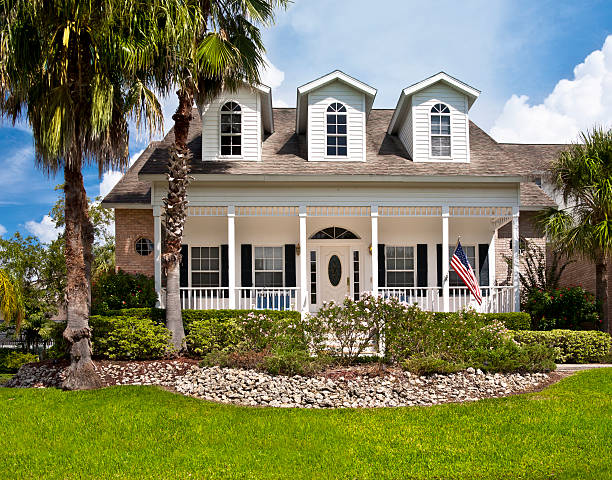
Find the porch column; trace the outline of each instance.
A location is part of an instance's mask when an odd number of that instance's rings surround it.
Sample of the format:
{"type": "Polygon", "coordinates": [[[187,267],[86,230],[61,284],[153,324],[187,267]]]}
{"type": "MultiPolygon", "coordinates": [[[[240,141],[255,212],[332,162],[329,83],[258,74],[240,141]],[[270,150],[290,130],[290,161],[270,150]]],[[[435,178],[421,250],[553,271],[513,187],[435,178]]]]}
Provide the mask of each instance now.
{"type": "Polygon", "coordinates": [[[520,246],[519,231],[519,207],[513,207],[512,214],[512,235],[513,273],[514,307],[514,311],[520,311],[520,274],[519,276],[520,267],[519,250],[520,246]]]}
{"type": "Polygon", "coordinates": [[[227,217],[228,225],[227,223],[228,259],[228,274],[229,302],[228,306],[231,310],[236,308],[236,264],[235,233],[235,206],[230,204],[227,208],[227,217]]]}
{"type": "Polygon", "coordinates": [[[493,286],[496,285],[496,262],[495,243],[497,234],[497,230],[494,230],[489,244],[488,254],[489,274],[489,286],[493,286]]]}
{"type": "Polygon", "coordinates": [[[378,295],[378,286],[379,282],[378,275],[378,242],[379,244],[378,235],[378,205],[371,205],[371,248],[372,288],[372,295],[374,296],[378,295]]]}
{"type": "Polygon", "coordinates": [[[161,232],[161,206],[153,206],[154,228],[154,275],[155,289],[158,299],[158,305],[161,304],[161,232]]]}
{"type": "Polygon", "coordinates": [[[307,249],[307,234],[306,227],[307,211],[306,206],[299,206],[299,243],[300,253],[299,257],[300,261],[300,297],[301,307],[300,309],[303,316],[309,312],[308,284],[307,265],[308,252],[307,249]]]}
{"type": "Polygon", "coordinates": [[[450,309],[450,305],[449,272],[449,219],[450,215],[449,210],[449,205],[442,206],[442,273],[443,307],[443,312],[448,312],[450,309]]]}

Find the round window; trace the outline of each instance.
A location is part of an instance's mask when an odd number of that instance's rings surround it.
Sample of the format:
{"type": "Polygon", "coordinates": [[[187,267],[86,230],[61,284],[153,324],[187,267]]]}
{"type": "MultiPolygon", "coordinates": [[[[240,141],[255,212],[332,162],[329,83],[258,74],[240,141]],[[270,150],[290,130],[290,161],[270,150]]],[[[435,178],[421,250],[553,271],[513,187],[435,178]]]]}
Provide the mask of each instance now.
{"type": "Polygon", "coordinates": [[[337,255],[332,255],[329,261],[328,266],[328,274],[329,280],[332,286],[336,286],[340,283],[342,272],[341,261],[337,255]]]}
{"type": "Polygon", "coordinates": [[[135,250],[139,255],[146,256],[150,255],[153,251],[153,242],[149,239],[145,238],[141,238],[136,241],[135,246],[135,250]]]}

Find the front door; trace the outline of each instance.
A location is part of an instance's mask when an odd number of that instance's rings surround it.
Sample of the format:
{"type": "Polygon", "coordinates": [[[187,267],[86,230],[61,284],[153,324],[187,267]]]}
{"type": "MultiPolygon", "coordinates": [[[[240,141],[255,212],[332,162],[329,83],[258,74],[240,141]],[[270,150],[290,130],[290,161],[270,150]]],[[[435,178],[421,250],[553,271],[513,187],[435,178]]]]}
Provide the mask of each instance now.
{"type": "Polygon", "coordinates": [[[350,247],[325,246],[321,248],[321,269],[320,273],[321,293],[321,301],[326,302],[333,301],[337,303],[343,302],[345,297],[351,293],[350,254],[350,247]]]}

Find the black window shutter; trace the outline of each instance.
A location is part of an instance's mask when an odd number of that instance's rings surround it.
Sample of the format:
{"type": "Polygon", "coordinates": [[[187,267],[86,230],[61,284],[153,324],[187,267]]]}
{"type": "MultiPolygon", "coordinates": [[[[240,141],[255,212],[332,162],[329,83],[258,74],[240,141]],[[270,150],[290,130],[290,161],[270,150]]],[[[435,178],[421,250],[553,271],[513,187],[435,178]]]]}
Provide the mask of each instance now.
{"type": "Polygon", "coordinates": [[[385,244],[378,244],[378,287],[386,287],[386,275],[385,248],[385,244]]]}
{"type": "Polygon", "coordinates": [[[417,244],[417,287],[427,287],[428,266],[427,265],[427,244],[417,244]]]}
{"type": "Polygon", "coordinates": [[[285,244],[285,287],[296,287],[296,248],[294,244],[285,244]]]}
{"type": "Polygon", "coordinates": [[[438,287],[442,287],[442,244],[438,244],[436,245],[437,255],[437,279],[438,287]]]}
{"type": "Polygon", "coordinates": [[[478,247],[479,273],[479,280],[480,286],[489,286],[489,257],[488,259],[489,245],[487,244],[479,244],[478,247]]]}
{"type": "Polygon", "coordinates": [[[241,286],[246,287],[253,287],[252,262],[252,245],[248,244],[241,244],[241,286]]]}
{"type": "Polygon", "coordinates": [[[189,287],[189,277],[188,279],[189,272],[189,249],[188,245],[181,245],[181,259],[179,268],[180,282],[180,287],[189,287]]]}
{"type": "Polygon", "coordinates": [[[221,287],[229,287],[229,267],[228,248],[228,244],[222,244],[220,250],[221,272],[221,287]]]}

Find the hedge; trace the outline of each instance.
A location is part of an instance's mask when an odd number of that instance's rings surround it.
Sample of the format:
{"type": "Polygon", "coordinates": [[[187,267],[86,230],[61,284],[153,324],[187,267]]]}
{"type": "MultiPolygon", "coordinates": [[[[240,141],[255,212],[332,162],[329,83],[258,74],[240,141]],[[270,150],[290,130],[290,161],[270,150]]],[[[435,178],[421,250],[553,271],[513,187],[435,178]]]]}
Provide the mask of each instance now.
{"type": "MultiPolygon", "coordinates": [[[[492,323],[496,320],[502,323],[507,329],[516,331],[521,330],[530,330],[531,326],[531,318],[529,314],[525,312],[509,312],[505,313],[478,313],[487,320],[487,323],[492,323]]],[[[436,318],[445,318],[454,313],[450,312],[437,312],[434,314],[436,318]]]]}
{"type": "Polygon", "coordinates": [[[534,344],[539,344],[554,348],[557,352],[556,363],[594,363],[603,362],[610,353],[612,348],[612,339],[608,333],[597,331],[550,330],[552,331],[518,331],[513,333],[513,337],[518,343],[527,345],[534,344]]]}

